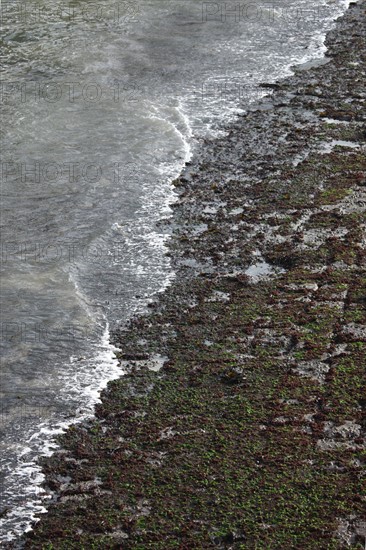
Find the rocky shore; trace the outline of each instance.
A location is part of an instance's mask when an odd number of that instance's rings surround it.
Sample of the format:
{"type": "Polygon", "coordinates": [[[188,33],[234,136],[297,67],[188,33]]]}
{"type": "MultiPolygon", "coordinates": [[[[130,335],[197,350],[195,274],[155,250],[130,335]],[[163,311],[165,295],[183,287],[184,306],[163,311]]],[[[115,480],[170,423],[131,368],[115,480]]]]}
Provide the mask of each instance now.
{"type": "Polygon", "coordinates": [[[260,549],[314,549],[365,548],[366,534],[365,458],[366,454],[366,51],[366,1],[353,4],[327,38],[327,61],[270,86],[273,92],[233,124],[224,137],[206,142],[175,184],[179,196],[172,219],[161,222],[171,228],[170,255],[178,277],[172,286],[149,308],[150,312],[114,335],[127,375],[109,384],[96,411],[96,420],[70,428],[61,438],[62,449],[43,463],[48,485],[55,493],[54,504],[21,544],[28,549],[203,549],[207,548],[260,549]]]}

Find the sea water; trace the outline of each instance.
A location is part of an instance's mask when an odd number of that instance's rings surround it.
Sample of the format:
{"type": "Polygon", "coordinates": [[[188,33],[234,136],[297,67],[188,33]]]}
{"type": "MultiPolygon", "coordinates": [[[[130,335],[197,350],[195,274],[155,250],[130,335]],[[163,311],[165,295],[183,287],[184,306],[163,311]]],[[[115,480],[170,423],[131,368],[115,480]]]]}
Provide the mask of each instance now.
{"type": "Polygon", "coordinates": [[[1,123],[1,343],[0,398],[1,458],[0,487],[0,543],[11,539],[30,528],[30,522],[46,509],[47,495],[41,487],[43,476],[36,460],[58,448],[53,438],[70,424],[91,415],[101,389],[112,379],[123,374],[109,339],[109,328],[124,324],[175,279],[166,252],[169,234],[158,221],[171,216],[171,205],[176,199],[172,182],[204,138],[225,133],[224,125],[264,95],[259,82],[272,82],[291,73],[291,66],[324,56],[324,35],[348,6],[348,1],[286,0],[243,2],[203,2],[196,0],[142,0],[63,3],[57,0],[6,1],[1,4],[1,123]]]}

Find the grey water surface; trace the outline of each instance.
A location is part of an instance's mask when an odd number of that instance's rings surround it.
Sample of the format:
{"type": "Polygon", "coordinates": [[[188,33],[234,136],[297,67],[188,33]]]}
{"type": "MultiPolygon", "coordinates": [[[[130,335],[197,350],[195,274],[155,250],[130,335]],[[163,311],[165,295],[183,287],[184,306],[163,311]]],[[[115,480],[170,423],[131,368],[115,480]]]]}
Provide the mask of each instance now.
{"type": "Polygon", "coordinates": [[[323,36],[347,7],[348,1],[288,0],[245,2],[204,2],[193,0],[80,1],[36,0],[25,3],[9,0],[1,5],[1,293],[1,316],[0,425],[1,436],[0,509],[0,542],[8,541],[29,527],[30,520],[43,510],[40,468],[36,463],[38,456],[51,453],[55,446],[51,438],[69,423],[92,413],[99,391],[108,380],[120,374],[109,340],[109,329],[142,311],[147,301],[167,286],[174,277],[165,253],[168,234],[157,221],[172,214],[170,204],[176,199],[171,184],[202,139],[222,132],[225,124],[264,94],[258,83],[269,82],[290,74],[290,66],[324,55],[323,36]]]}

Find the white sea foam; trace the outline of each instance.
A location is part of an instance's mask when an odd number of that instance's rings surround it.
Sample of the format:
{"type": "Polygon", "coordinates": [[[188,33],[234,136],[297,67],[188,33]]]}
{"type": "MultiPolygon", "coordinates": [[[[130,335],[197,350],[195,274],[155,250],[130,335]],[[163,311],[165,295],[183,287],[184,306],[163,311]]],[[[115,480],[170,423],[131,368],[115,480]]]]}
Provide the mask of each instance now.
{"type": "MultiPolygon", "coordinates": [[[[55,417],[40,423],[36,429],[28,430],[26,440],[18,446],[18,462],[9,477],[10,481],[5,496],[23,495],[22,499],[14,500],[14,505],[0,521],[1,534],[0,542],[9,541],[30,528],[31,522],[37,520],[41,514],[46,512],[46,505],[52,494],[41,488],[44,477],[36,460],[38,456],[49,456],[59,448],[53,439],[69,426],[93,415],[94,406],[100,399],[100,392],[110,380],[117,378],[123,374],[115,356],[116,349],[109,343],[109,328],[106,322],[100,344],[94,344],[95,356],[85,358],[72,355],[68,366],[61,375],[63,387],[61,399],[78,395],[83,407],[73,417],[63,418],[55,417]]],[[[246,110],[237,97],[235,101],[224,103],[216,101],[197,107],[197,96],[195,88],[190,96],[176,97],[174,103],[166,106],[154,104],[146,116],[161,125],[161,129],[177,142],[179,150],[173,161],[170,152],[166,159],[161,151],[156,151],[155,171],[162,177],[155,190],[147,189],[144,202],[133,221],[138,230],[138,238],[134,233],[133,228],[123,220],[113,220],[110,224],[111,233],[123,236],[127,245],[143,254],[142,242],[153,252],[153,259],[161,258],[155,268],[158,285],[153,292],[161,292],[175,279],[168,258],[164,257],[168,236],[154,227],[154,223],[163,215],[171,216],[170,205],[177,199],[170,182],[179,175],[185,163],[191,159],[194,129],[200,125],[201,135],[220,133],[217,129],[223,121],[228,122],[246,110]]],[[[268,54],[262,74],[260,64],[255,65],[257,72],[253,77],[253,85],[247,88],[246,104],[257,100],[269,92],[256,89],[256,84],[264,79],[270,81],[292,74],[294,65],[308,62],[316,58],[321,59],[327,51],[324,42],[325,34],[334,24],[334,19],[341,15],[349,5],[351,0],[339,0],[332,4],[329,17],[318,30],[311,29],[312,36],[306,52],[292,54],[288,52],[280,59],[271,58],[273,73],[268,75],[268,54]]],[[[103,309],[98,309],[98,303],[90,303],[81,289],[77,270],[70,270],[70,279],[73,283],[79,300],[87,316],[97,323],[103,318],[103,309]]],[[[241,55],[247,53],[248,41],[224,44],[220,49],[224,52],[225,48],[241,55]]],[[[255,262],[247,274],[253,277],[267,275],[269,270],[267,264],[255,262]]],[[[149,268],[131,259],[128,269],[134,270],[136,277],[145,277],[149,268]]],[[[95,67],[102,71],[107,67],[104,62],[97,61],[95,67]]],[[[222,77],[213,71],[212,82],[217,83],[222,77]]],[[[241,80],[242,73],[232,75],[228,73],[230,78],[241,80]]],[[[115,261],[115,265],[122,270],[127,268],[115,261]]],[[[131,313],[136,305],[131,304],[131,313]]],[[[305,8],[310,3],[304,1],[305,8]]],[[[146,293],[153,291],[148,287],[146,293]]],[[[321,4],[328,5],[325,0],[321,4]]],[[[280,13],[277,9],[277,18],[280,13]]]]}
{"type": "MultiPolygon", "coordinates": [[[[46,505],[52,494],[41,487],[45,476],[36,460],[37,456],[50,456],[59,448],[54,438],[63,432],[71,425],[91,417],[94,411],[94,405],[100,401],[100,393],[110,380],[117,378],[123,374],[115,355],[116,349],[110,342],[108,322],[105,327],[98,351],[94,360],[87,363],[86,368],[81,370],[72,379],[64,380],[65,384],[64,391],[68,393],[75,393],[84,394],[84,404],[83,411],[76,413],[74,417],[61,420],[52,418],[48,421],[40,423],[37,429],[29,433],[26,441],[19,444],[18,453],[18,463],[11,473],[11,482],[7,490],[13,494],[22,494],[23,498],[15,504],[0,521],[1,536],[0,543],[12,540],[26,531],[30,530],[32,522],[39,520],[39,515],[46,512],[46,505]]],[[[77,358],[70,357],[70,363],[74,362],[77,358]]],[[[6,492],[3,497],[7,496],[6,492]]]]}
{"type": "MultiPolygon", "coordinates": [[[[14,495],[23,494],[22,500],[17,499],[6,515],[0,521],[0,531],[5,534],[0,536],[0,543],[12,540],[30,529],[32,523],[39,520],[39,516],[47,511],[46,504],[53,495],[42,487],[44,476],[37,462],[38,456],[50,456],[59,448],[54,438],[63,432],[71,425],[92,417],[95,404],[100,401],[100,393],[109,381],[124,375],[114,353],[119,349],[110,344],[108,322],[106,322],[100,344],[94,345],[97,351],[95,357],[85,357],[71,356],[69,366],[65,366],[59,374],[62,381],[61,399],[69,400],[73,397],[82,403],[82,410],[77,411],[74,417],[65,419],[53,418],[39,424],[37,428],[29,431],[26,442],[19,444],[16,454],[18,458],[16,466],[8,476],[8,486],[2,497],[11,502],[14,495]]],[[[169,113],[174,115],[176,124],[160,116],[157,109],[153,116],[172,131],[181,141],[183,153],[181,158],[170,164],[160,162],[159,171],[164,177],[157,197],[148,197],[133,223],[140,228],[137,239],[128,225],[115,222],[111,227],[112,231],[123,232],[129,245],[139,244],[145,241],[150,251],[156,250],[156,254],[163,259],[161,271],[157,273],[161,281],[155,292],[163,292],[171,283],[175,276],[169,267],[169,260],[165,255],[168,236],[154,229],[155,222],[163,215],[171,215],[172,211],[170,205],[176,198],[174,189],[170,184],[171,180],[177,177],[192,154],[189,140],[192,134],[188,119],[179,104],[169,113]],[[154,215],[146,214],[153,208],[154,215]]],[[[69,280],[73,284],[77,298],[87,317],[94,323],[98,323],[103,315],[96,302],[91,303],[81,289],[78,270],[73,265],[69,272],[69,280]]],[[[142,276],[152,267],[132,265],[136,277],[142,276]]]]}

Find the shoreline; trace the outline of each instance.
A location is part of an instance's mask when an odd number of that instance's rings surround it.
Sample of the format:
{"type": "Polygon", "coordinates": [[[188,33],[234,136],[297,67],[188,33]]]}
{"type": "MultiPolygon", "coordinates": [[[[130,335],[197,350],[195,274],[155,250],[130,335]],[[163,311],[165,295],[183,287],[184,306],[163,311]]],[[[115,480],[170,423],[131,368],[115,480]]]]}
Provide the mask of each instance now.
{"type": "Polygon", "coordinates": [[[169,251],[178,278],[150,308],[151,314],[133,320],[127,330],[113,336],[127,375],[109,384],[96,408],[97,419],[70,428],[60,439],[63,448],[43,463],[48,485],[58,496],[58,501],[23,540],[26,548],[343,548],[363,548],[366,534],[365,497],[360,496],[365,459],[366,270],[365,211],[366,92],[365,0],[350,8],[326,38],[328,62],[267,86],[275,91],[232,124],[227,136],[206,141],[174,184],[179,195],[170,224],[173,230],[169,251]]]}

